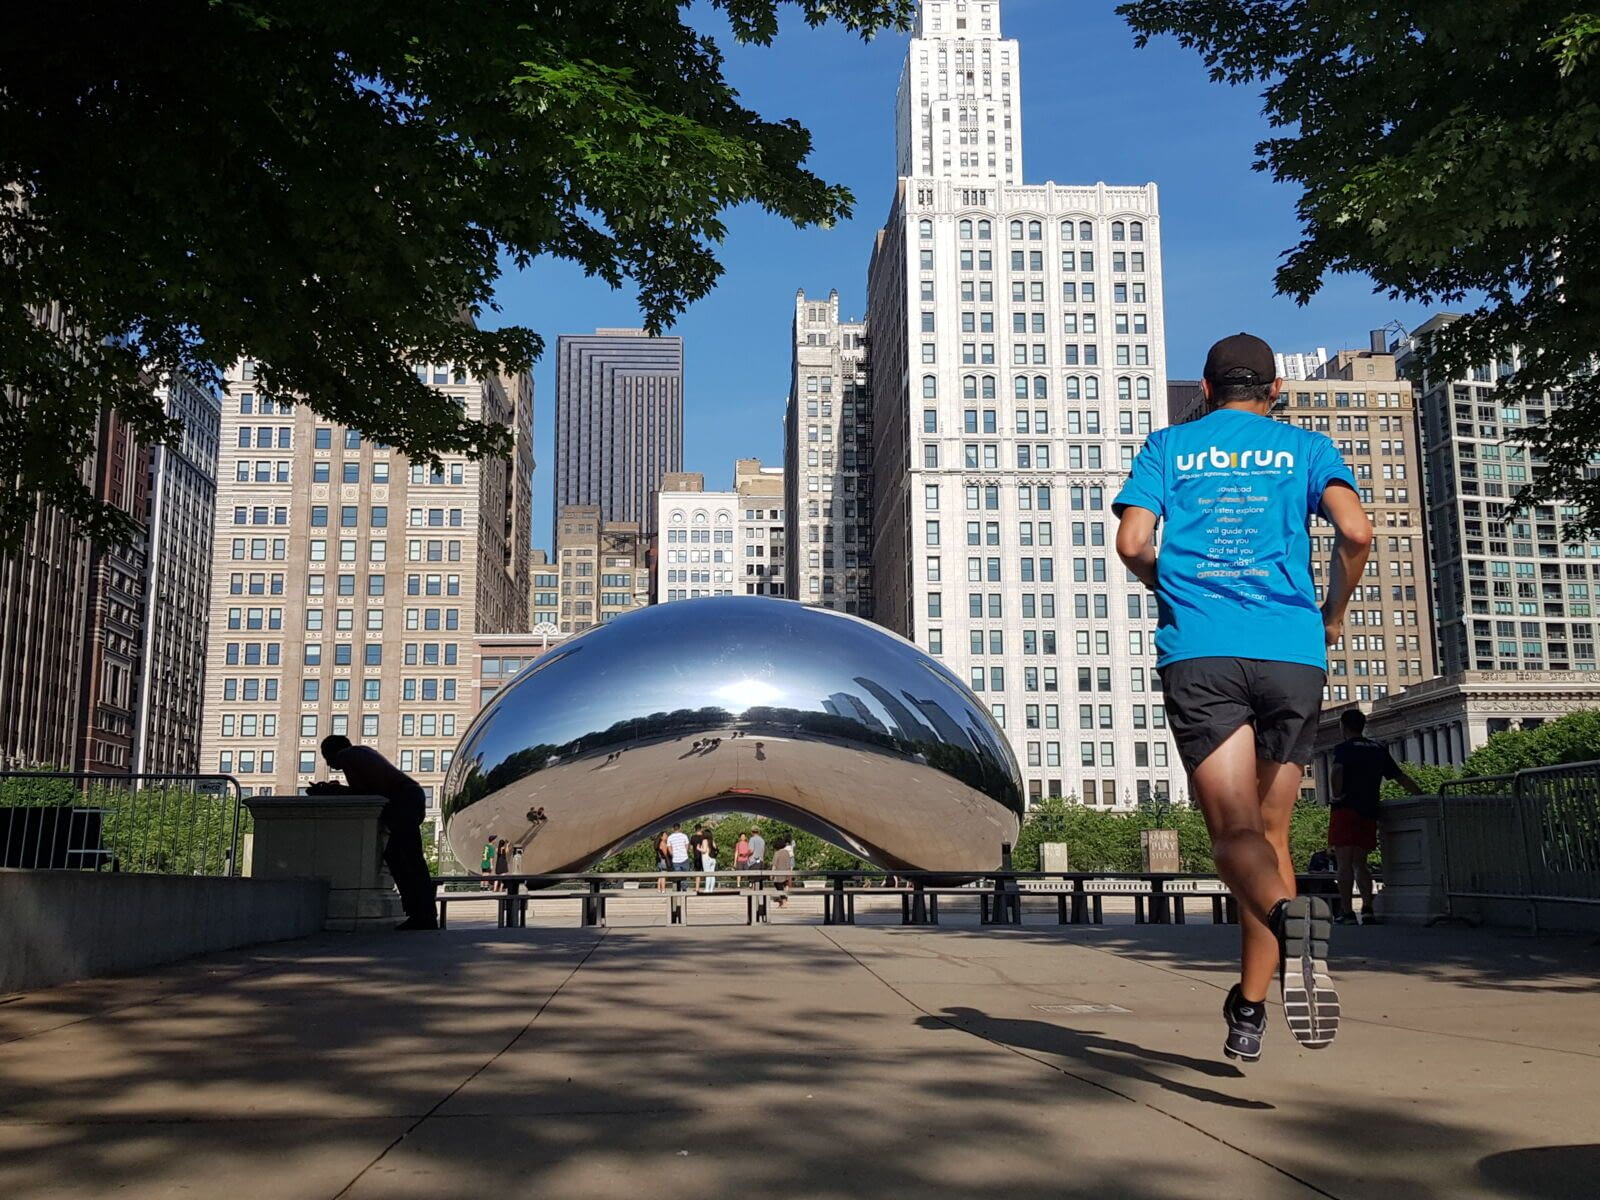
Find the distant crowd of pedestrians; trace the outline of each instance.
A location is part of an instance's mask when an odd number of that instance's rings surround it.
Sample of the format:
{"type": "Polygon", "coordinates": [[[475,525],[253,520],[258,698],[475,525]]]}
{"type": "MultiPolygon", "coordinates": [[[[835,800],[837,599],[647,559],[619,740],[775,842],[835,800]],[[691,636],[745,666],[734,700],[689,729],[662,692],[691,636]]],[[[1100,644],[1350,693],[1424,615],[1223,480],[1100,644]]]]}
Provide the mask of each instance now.
{"type": "MultiPolygon", "coordinates": [[[[667,890],[669,874],[681,876],[674,882],[678,891],[688,890],[698,878],[698,889],[708,893],[716,889],[719,864],[726,870],[726,865],[712,831],[703,826],[696,827],[692,833],[685,833],[681,825],[675,825],[670,830],[661,832],[656,843],[658,890],[667,890]]],[[[743,874],[766,871],[766,841],[758,830],[740,830],[733,851],[732,866],[736,886],[743,886],[743,874]]],[[[778,838],[773,845],[772,870],[793,871],[793,848],[788,838],[778,838]]],[[[773,878],[759,877],[757,883],[769,883],[782,894],[793,880],[787,874],[773,878]]],[[[778,904],[786,904],[786,898],[780,894],[778,904]]]]}

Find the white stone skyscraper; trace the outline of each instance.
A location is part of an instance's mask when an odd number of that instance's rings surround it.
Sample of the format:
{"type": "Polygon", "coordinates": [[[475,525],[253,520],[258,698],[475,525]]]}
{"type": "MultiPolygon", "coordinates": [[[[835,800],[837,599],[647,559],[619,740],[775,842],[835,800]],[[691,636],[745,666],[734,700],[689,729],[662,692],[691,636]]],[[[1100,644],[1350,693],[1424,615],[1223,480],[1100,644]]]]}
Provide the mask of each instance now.
{"type": "Polygon", "coordinates": [[[1182,771],[1168,735],[1154,662],[1154,602],[1116,559],[1111,504],[1147,434],[1167,423],[1160,224],[1156,186],[1022,184],[1020,47],[1002,37],[1000,0],[923,0],[900,88],[897,137],[901,178],[869,270],[868,324],[874,424],[873,616],[941,658],[987,701],[1015,748],[1031,797],[1076,796],[1097,807],[1120,807],[1182,790],[1182,771]]]}
{"type": "Polygon", "coordinates": [[[840,318],[838,291],[819,301],[800,290],[795,301],[791,387],[785,422],[785,471],[788,556],[785,588],[789,598],[870,618],[873,614],[871,575],[872,416],[865,325],[840,318]]]}
{"type": "Polygon", "coordinates": [[[902,177],[990,180],[1013,186],[1022,183],[1022,116],[1018,41],[1001,37],[999,0],[923,0],[897,94],[897,176],[902,177]]]}

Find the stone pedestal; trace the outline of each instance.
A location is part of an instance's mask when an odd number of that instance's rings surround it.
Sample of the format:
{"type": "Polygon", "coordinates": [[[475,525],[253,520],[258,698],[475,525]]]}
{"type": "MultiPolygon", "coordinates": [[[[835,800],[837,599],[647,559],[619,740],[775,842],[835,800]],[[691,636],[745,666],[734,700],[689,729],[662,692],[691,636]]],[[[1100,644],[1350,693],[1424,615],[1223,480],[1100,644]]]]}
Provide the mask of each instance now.
{"type": "Polygon", "coordinates": [[[1425,924],[1447,913],[1446,875],[1440,798],[1423,796],[1384,802],[1381,809],[1381,839],[1383,887],[1378,899],[1380,913],[1389,921],[1401,924],[1425,924]]]}
{"type": "Polygon", "coordinates": [[[382,797],[339,795],[254,796],[245,800],[254,820],[251,872],[255,879],[321,878],[329,884],[325,929],[347,931],[390,925],[403,916],[403,907],[381,858],[383,838],[378,819],[385,802],[382,797]]]}
{"type": "Polygon", "coordinates": [[[1050,873],[1065,873],[1070,871],[1069,845],[1065,843],[1040,843],[1040,870],[1050,873]]]}
{"type": "Polygon", "coordinates": [[[1178,873],[1181,869],[1181,860],[1177,830],[1156,829],[1141,831],[1141,840],[1145,873],[1178,873]]]}

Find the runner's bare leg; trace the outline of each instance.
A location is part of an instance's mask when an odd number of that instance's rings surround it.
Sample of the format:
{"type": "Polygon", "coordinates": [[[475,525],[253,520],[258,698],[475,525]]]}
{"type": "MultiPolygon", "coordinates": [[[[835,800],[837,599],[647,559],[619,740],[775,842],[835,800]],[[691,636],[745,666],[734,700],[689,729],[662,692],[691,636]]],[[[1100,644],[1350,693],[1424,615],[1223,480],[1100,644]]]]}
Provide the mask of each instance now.
{"type": "Polygon", "coordinates": [[[1208,826],[1218,873],[1239,904],[1242,947],[1241,985],[1245,1000],[1264,1001],[1279,964],[1278,942],[1267,921],[1271,909],[1280,900],[1295,895],[1294,873],[1288,852],[1288,822],[1301,772],[1297,767],[1257,762],[1254,727],[1244,724],[1193,771],[1192,785],[1208,826]]]}

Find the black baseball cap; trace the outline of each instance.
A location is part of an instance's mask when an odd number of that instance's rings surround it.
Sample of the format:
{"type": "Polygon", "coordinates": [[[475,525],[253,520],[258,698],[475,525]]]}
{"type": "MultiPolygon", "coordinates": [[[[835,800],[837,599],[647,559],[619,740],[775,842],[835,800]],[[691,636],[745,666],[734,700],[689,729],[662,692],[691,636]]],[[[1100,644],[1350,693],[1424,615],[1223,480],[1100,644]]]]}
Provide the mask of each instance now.
{"type": "Polygon", "coordinates": [[[1215,386],[1224,385],[1258,386],[1273,383],[1277,376],[1276,361],[1271,347],[1263,340],[1251,334],[1241,332],[1218,341],[1208,353],[1204,369],[1204,378],[1215,386]]]}

